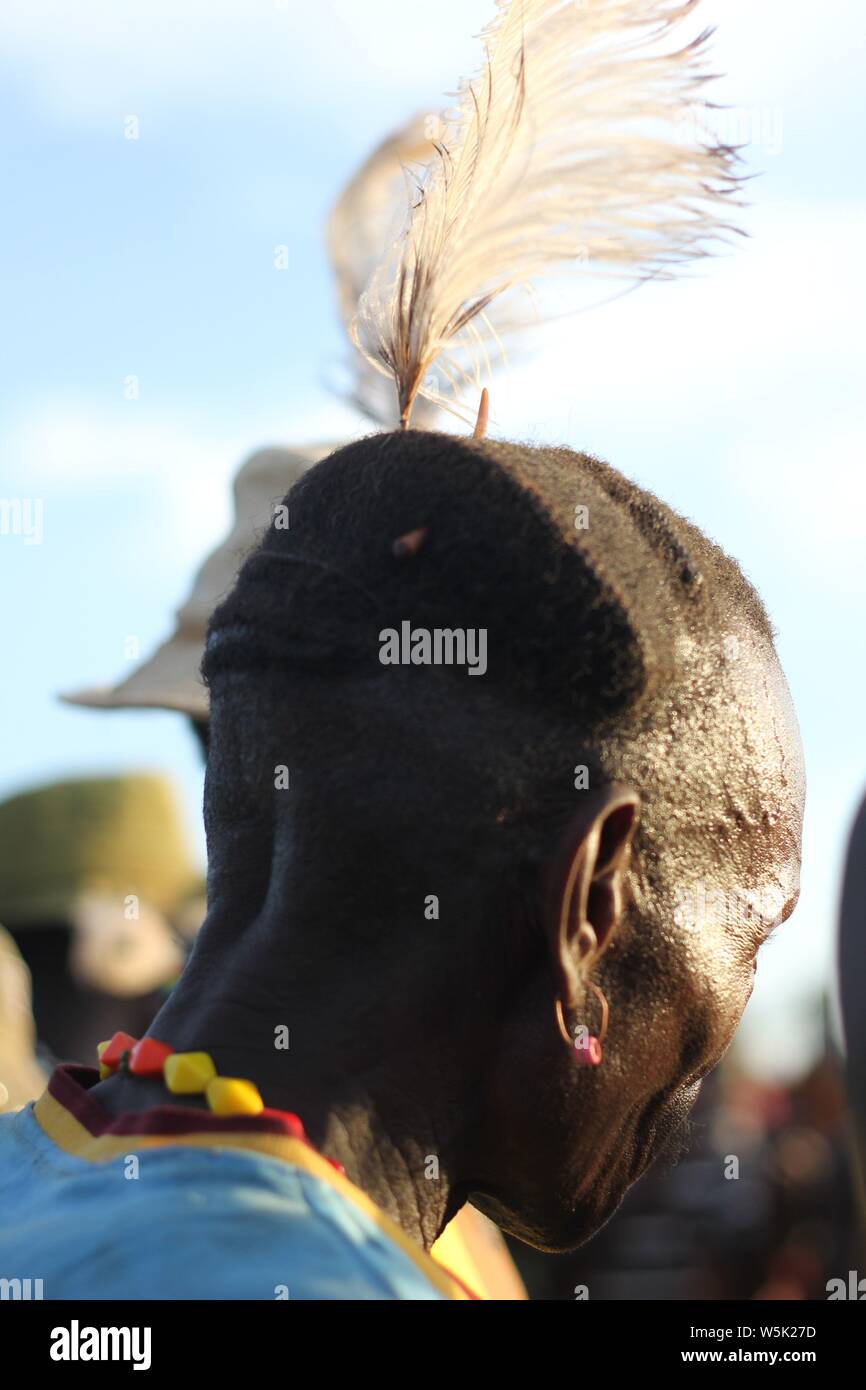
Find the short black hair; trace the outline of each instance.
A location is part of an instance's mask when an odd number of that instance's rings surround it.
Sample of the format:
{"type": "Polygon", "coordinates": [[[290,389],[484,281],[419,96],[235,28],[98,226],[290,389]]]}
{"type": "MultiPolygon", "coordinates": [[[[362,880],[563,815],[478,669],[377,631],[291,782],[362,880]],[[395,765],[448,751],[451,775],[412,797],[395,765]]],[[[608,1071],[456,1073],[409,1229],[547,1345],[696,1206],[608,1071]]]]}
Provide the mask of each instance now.
{"type": "MultiPolygon", "coordinates": [[[[580,762],[593,778],[629,780],[647,803],[638,839],[651,859],[671,808],[687,797],[703,798],[707,758],[697,751],[690,771],[676,770],[677,740],[697,746],[714,735],[713,702],[734,687],[724,635],[747,626],[772,650],[772,630],[762,603],[736,563],[691,523],[603,462],[573,451],[407,430],[370,436],[336,451],[300,479],[211,620],[202,670],[212,697],[212,726],[225,713],[210,761],[210,825],[239,816],[249,823],[279,812],[267,806],[277,746],[298,768],[306,847],[325,819],[315,809],[323,797],[353,806],[352,832],[363,837],[372,807],[398,826],[435,820],[437,835],[449,837],[448,818],[463,819],[476,863],[490,837],[490,865],[540,857],[549,832],[574,808],[571,768],[580,762]],[[381,666],[379,633],[404,621],[426,629],[487,629],[489,670],[477,681],[457,667],[381,666]],[[394,541],[420,529],[424,542],[410,555],[395,554],[394,541]]],[[[706,813],[705,840],[715,835],[711,816],[726,816],[733,798],[724,790],[706,813]]]]}

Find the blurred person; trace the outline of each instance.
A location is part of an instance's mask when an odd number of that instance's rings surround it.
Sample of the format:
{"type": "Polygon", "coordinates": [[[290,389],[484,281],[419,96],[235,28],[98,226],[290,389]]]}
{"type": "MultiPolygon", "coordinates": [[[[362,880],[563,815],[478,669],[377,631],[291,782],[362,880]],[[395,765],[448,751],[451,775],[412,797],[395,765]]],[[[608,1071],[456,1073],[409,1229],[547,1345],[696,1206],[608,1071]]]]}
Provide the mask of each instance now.
{"type": "MultiPolygon", "coordinates": [[[[32,1005],[36,1038],[43,1053],[65,1062],[87,1055],[101,1038],[121,1027],[145,1029],[163,1000],[163,987],[175,981],[187,955],[171,925],[170,916],[195,892],[199,879],[189,852],[172,788],[157,775],[74,779],[23,792],[0,803],[0,915],[32,979],[32,1005]]],[[[22,1096],[21,1104],[39,1092],[22,1096]]]]}
{"type": "Polygon", "coordinates": [[[864,797],[855,816],[848,844],[840,909],[839,938],[839,974],[841,1007],[846,1048],[845,1075],[852,1120],[852,1150],[860,1219],[861,1241],[866,1245],[866,797],[864,797]]]}

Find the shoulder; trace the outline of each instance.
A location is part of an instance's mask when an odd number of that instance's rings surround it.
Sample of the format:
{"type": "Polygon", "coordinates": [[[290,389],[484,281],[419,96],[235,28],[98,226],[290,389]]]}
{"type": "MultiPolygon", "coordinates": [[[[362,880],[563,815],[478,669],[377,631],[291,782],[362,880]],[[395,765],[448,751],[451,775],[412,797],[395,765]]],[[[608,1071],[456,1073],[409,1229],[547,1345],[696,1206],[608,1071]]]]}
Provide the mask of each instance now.
{"type": "MultiPolygon", "coordinates": [[[[15,1197],[26,1231],[28,1254],[45,1272],[45,1298],[324,1300],[437,1300],[450,1297],[446,1276],[419,1249],[414,1256],[393,1238],[386,1220],[355,1204],[345,1191],[296,1165],[256,1152],[177,1145],[148,1149],[130,1140],[128,1153],[97,1164],[54,1151],[54,1159],[40,1152],[38,1124],[23,1112],[21,1116],[0,1116],[0,1186],[15,1197]]],[[[6,1256],[15,1253],[15,1221],[11,1221],[0,1244],[6,1256]]]]}
{"type": "MultiPolygon", "coordinates": [[[[437,1288],[434,1263],[419,1250],[416,1257],[394,1240],[387,1224],[324,1179],[292,1164],[260,1154],[235,1151],[200,1151],[198,1161],[175,1149],[177,1172],[174,1208],[175,1236],[191,1262],[197,1291],[178,1296],[292,1300],[435,1300],[448,1297],[444,1282],[437,1288]]],[[[163,1162],[172,1163],[164,1149],[163,1162]]]]}

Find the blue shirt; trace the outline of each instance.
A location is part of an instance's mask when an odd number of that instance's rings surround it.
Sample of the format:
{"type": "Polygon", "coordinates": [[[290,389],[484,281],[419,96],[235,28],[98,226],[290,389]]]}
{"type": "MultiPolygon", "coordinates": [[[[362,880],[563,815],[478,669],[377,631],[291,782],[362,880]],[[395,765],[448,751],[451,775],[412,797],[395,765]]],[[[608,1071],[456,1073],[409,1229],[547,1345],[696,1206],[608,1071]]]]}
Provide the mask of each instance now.
{"type": "Polygon", "coordinates": [[[98,1073],[77,1067],[60,1067],[40,1100],[17,1113],[0,1115],[0,1297],[20,1297],[26,1280],[47,1299],[171,1299],[432,1300],[471,1297],[456,1280],[419,1248],[340,1172],[283,1121],[295,1118],[278,1111],[265,1111],[262,1116],[218,1117],[189,1108],[169,1106],[136,1115],[111,1117],[87,1093],[98,1073]]]}

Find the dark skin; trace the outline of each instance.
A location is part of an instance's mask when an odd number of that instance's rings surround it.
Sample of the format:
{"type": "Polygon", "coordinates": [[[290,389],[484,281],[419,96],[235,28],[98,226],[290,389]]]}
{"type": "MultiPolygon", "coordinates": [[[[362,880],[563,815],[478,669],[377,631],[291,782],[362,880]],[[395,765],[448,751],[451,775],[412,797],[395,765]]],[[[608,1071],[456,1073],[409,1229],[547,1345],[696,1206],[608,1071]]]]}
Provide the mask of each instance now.
{"type": "MultiPolygon", "coordinates": [[[[517,959],[464,935],[458,955],[447,932],[407,937],[406,949],[367,953],[346,947],[358,920],[340,922],[339,893],[323,919],[317,905],[322,890],[296,861],[290,820],[245,840],[211,831],[211,908],[191,962],[149,1032],[179,1050],[208,1050],[221,1073],[253,1080],[267,1105],[299,1114],[314,1145],[346,1166],[347,1175],[424,1247],[429,1247],[462,1204],[469,1199],[505,1229],[543,1250],[569,1250],[594,1233],[688,1115],[701,1081],[729,1045],[751,991],[758,949],[771,928],[791,913],[797,898],[803,791],[799,737],[779,664],[764,640],[741,634],[743,655],[730,688],[719,694],[715,719],[704,721],[707,742],[687,755],[701,764],[749,758],[744,776],[765,812],[758,818],[742,812],[729,834],[707,807],[679,811],[660,861],[685,910],[672,910],[664,883],[650,895],[636,848],[642,797],[633,785],[612,781],[581,794],[570,822],[538,872],[542,912],[529,951],[517,959]],[[602,983],[612,1011],[601,1067],[580,1068],[557,1026],[553,1005],[559,997],[568,1026],[598,1032],[599,1012],[587,979],[602,983]],[[291,1028],[290,1051],[274,1049],[274,1028],[291,1028]],[[697,883],[702,891],[682,898],[683,885],[697,883]]],[[[146,1109],[169,1101],[161,1083],[112,1076],[91,1093],[112,1113],[146,1109]]],[[[468,927],[480,919],[486,884],[463,878],[459,884],[459,919],[468,927]]],[[[720,805],[736,795],[729,787],[720,791],[720,805]]]]}

